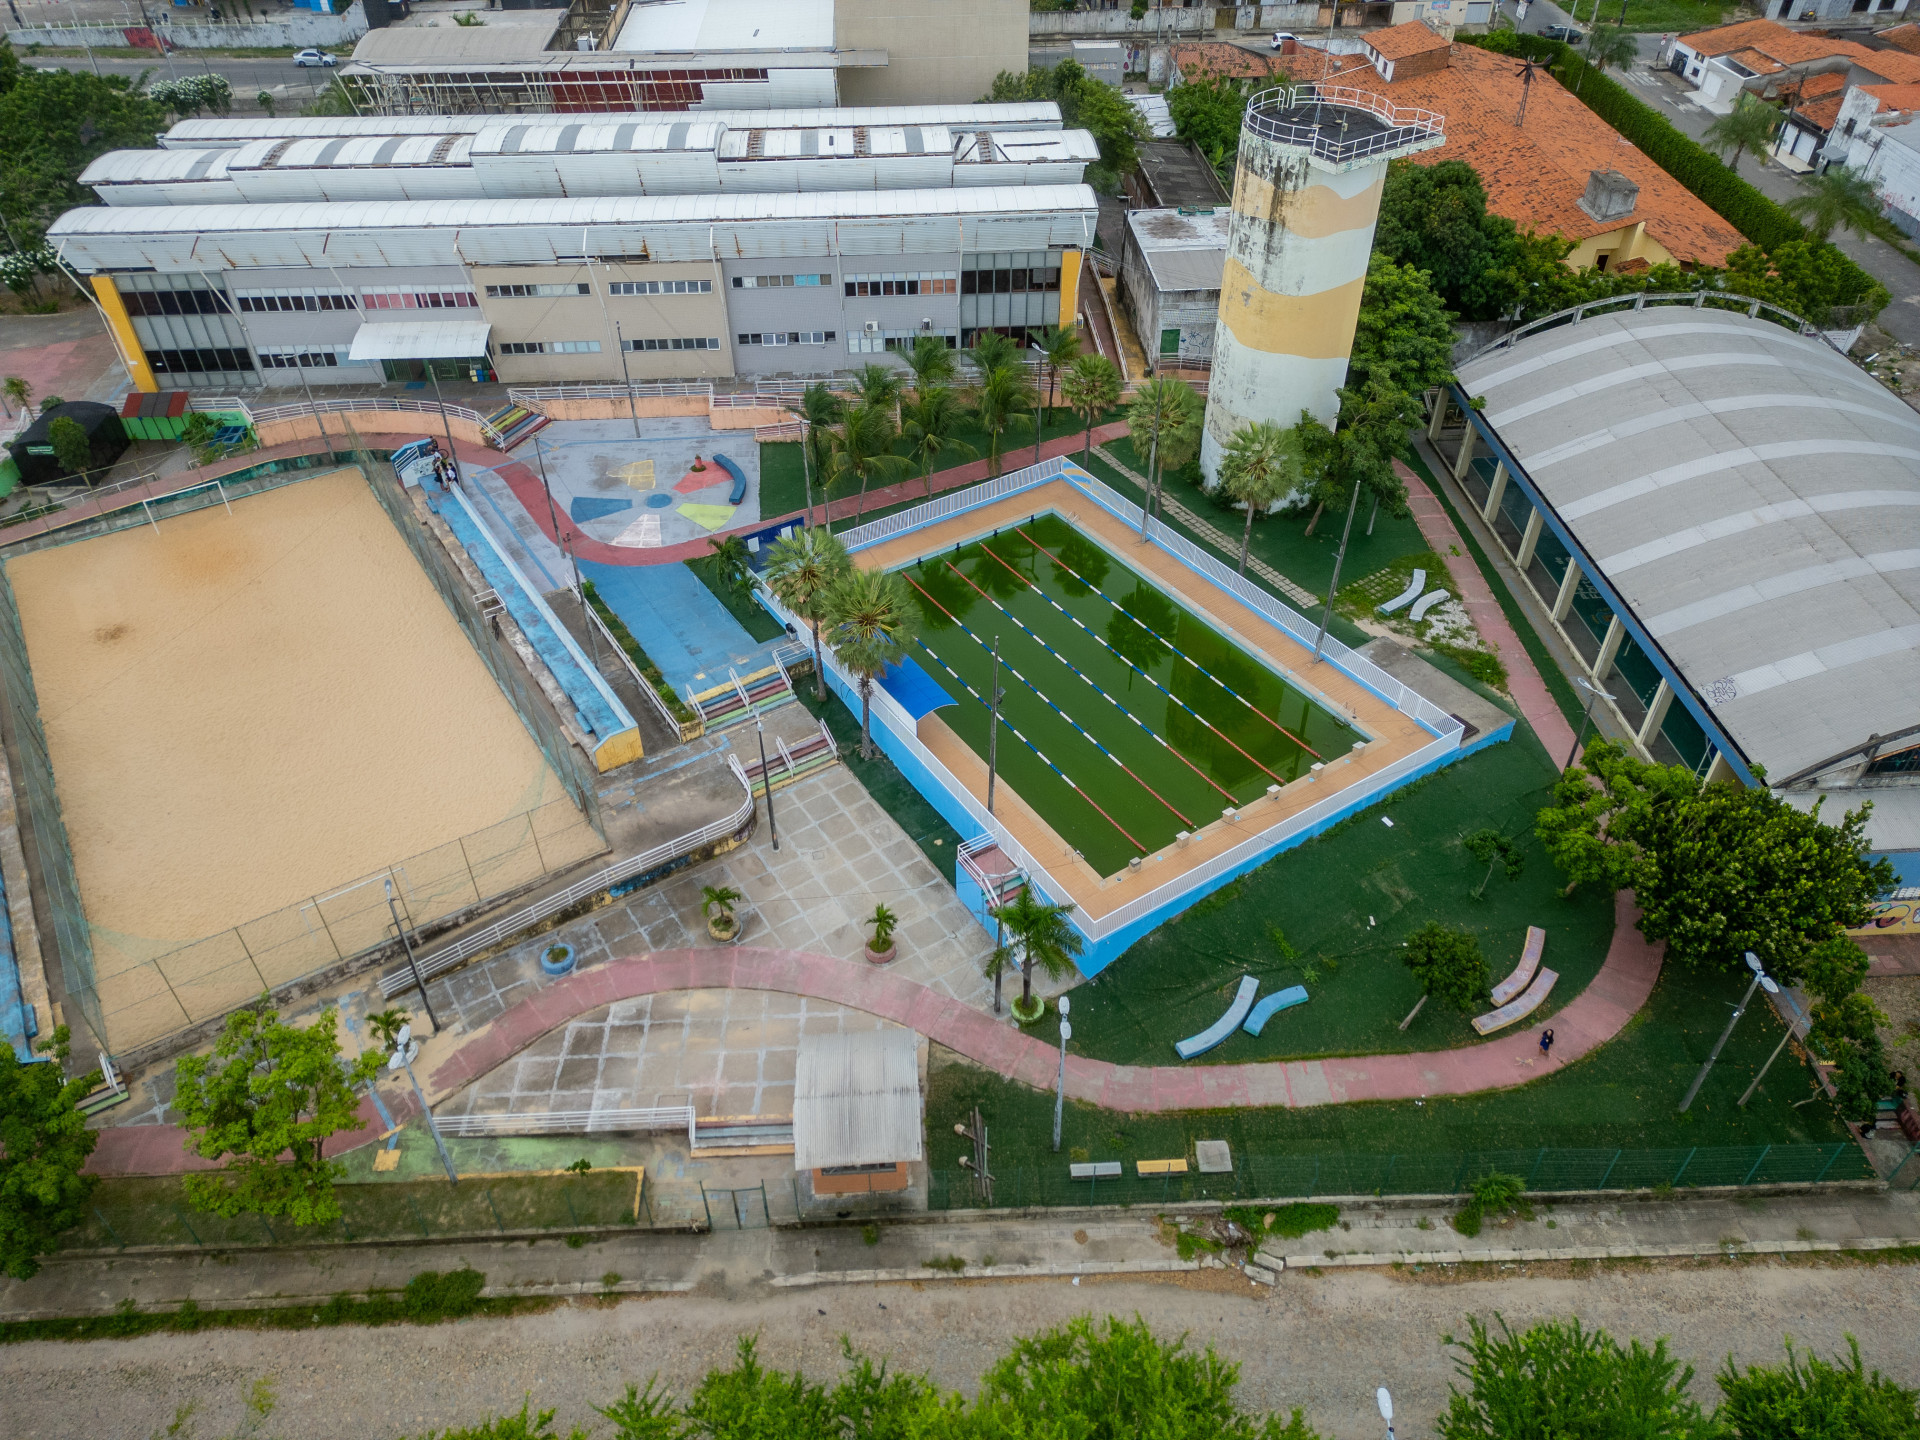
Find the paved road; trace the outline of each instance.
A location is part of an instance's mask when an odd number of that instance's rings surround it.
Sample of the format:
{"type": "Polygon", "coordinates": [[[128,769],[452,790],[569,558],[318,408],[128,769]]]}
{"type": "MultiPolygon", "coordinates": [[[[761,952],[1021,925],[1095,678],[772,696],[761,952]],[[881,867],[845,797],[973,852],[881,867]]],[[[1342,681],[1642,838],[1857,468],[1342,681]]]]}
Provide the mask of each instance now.
{"type": "MultiPolygon", "coordinates": [[[[331,72],[318,67],[298,68],[289,59],[235,58],[178,50],[168,58],[134,59],[99,57],[93,62],[101,73],[123,75],[135,80],[144,72],[153,80],[192,75],[205,72],[224,75],[231,85],[238,111],[258,112],[254,97],[263,89],[273,94],[282,114],[310,102],[326,88],[331,72]]],[[[89,61],[85,55],[30,58],[29,63],[40,69],[89,70],[89,61]]]]}

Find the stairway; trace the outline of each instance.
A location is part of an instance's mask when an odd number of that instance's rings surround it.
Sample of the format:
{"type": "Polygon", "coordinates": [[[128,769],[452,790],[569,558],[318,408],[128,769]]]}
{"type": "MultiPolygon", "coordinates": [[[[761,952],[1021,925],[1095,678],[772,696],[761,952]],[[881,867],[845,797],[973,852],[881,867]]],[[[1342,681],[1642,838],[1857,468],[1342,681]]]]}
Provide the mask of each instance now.
{"type": "Polygon", "coordinates": [[[705,1117],[696,1119],[692,1147],[693,1154],[710,1158],[794,1153],[793,1123],[791,1117],[744,1116],[740,1117],[705,1117]]]}
{"type": "Polygon", "coordinates": [[[518,405],[509,404],[486,416],[486,423],[499,437],[497,448],[508,453],[550,423],[548,417],[538,412],[530,411],[518,405]]]}
{"type": "Polygon", "coordinates": [[[792,701],[795,697],[787,671],[776,661],[742,678],[730,670],[728,681],[705,691],[689,694],[688,700],[699,714],[708,732],[722,730],[751,719],[792,701]]]}
{"type": "Polygon", "coordinates": [[[757,757],[744,767],[754,794],[763,796],[769,783],[777,790],[838,762],[837,746],[825,724],[821,721],[818,731],[797,744],[790,745],[781,737],[774,737],[775,752],[768,755],[766,768],[770,779],[763,774],[757,757]]]}

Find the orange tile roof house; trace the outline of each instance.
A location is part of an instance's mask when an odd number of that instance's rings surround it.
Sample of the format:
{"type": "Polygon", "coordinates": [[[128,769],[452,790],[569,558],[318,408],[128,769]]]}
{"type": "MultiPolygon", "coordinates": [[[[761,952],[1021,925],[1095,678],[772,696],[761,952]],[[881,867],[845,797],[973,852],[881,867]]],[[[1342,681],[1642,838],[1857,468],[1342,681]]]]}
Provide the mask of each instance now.
{"type": "Polygon", "coordinates": [[[1750,20],[1678,37],[1665,55],[1667,67],[1696,87],[1697,97],[1707,108],[1725,113],[1744,89],[1768,99],[1791,92],[1800,81],[1814,74],[1840,74],[1851,84],[1920,82],[1920,57],[1897,45],[1882,49],[1813,32],[1795,31],[1769,20],[1750,20]]]}

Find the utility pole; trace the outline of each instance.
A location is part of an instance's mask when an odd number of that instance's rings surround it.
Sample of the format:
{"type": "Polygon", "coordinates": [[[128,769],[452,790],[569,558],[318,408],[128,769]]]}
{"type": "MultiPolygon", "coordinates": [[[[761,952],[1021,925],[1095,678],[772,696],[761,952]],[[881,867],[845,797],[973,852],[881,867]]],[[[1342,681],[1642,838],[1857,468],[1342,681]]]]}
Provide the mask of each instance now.
{"type": "Polygon", "coordinates": [[[620,322],[615,319],[616,344],[622,366],[623,380],[626,387],[632,421],[636,439],[641,439],[641,434],[637,414],[637,403],[632,386],[620,322]]]}
{"type": "Polygon", "coordinates": [[[1765,974],[1761,962],[1750,950],[1745,957],[1746,964],[1754,975],[1741,1002],[1735,1009],[1726,1026],[1678,1107],[1679,1114],[1687,1112],[1715,1062],[1751,1000],[1756,989],[1763,988],[1770,994],[1777,993],[1779,986],[1765,974]]]}
{"type": "Polygon", "coordinates": [[[1318,664],[1322,658],[1323,647],[1330,621],[1331,609],[1337,589],[1338,581],[1357,507],[1360,482],[1356,477],[1343,530],[1341,545],[1337,553],[1321,623],[1314,648],[1313,663],[1318,664]]]}
{"type": "Polygon", "coordinates": [[[458,1183],[457,1173],[433,1115],[411,1067],[412,1060],[417,1057],[420,1046],[412,1040],[410,1025],[402,1027],[398,1039],[398,1047],[388,1062],[388,1070],[393,1071],[404,1070],[413,1088],[451,1184],[456,1187],[458,1183]]]}
{"type": "Polygon", "coordinates": [[[986,803],[987,811],[990,817],[993,813],[997,765],[997,734],[1000,706],[1005,694],[999,683],[1000,662],[999,637],[996,633],[994,642],[993,657],[992,688],[989,696],[990,716],[989,751],[988,760],[989,770],[986,803]]]}
{"type": "Polygon", "coordinates": [[[423,977],[410,943],[405,927],[402,923],[397,908],[393,883],[390,875],[385,882],[385,892],[396,931],[400,939],[423,1006],[436,1034],[441,1028],[430,1002],[423,977]]]}

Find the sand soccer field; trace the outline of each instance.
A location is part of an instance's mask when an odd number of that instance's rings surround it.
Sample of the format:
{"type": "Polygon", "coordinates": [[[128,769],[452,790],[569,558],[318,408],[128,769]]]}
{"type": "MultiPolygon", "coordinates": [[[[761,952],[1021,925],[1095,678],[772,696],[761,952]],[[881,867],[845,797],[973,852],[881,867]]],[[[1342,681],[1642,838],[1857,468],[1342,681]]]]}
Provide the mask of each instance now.
{"type": "Polygon", "coordinates": [[[379,881],[328,899],[330,893],[400,861],[403,891],[418,921],[463,888],[494,893],[600,846],[359,472],[345,469],[167,520],[8,560],[95,955],[96,976],[113,1048],[121,1051],[242,999],[376,939],[386,903],[379,881]],[[538,856],[521,816],[539,810],[538,856]]]}

